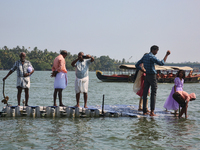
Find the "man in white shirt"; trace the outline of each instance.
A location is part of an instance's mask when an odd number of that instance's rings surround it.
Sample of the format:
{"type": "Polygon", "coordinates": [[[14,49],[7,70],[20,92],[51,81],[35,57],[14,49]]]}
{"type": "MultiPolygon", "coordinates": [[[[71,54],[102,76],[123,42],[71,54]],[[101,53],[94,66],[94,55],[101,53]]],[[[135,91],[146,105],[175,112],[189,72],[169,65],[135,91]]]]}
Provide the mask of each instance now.
{"type": "Polygon", "coordinates": [[[87,108],[87,99],[88,95],[87,94],[88,90],[89,76],[88,74],[89,66],[93,61],[94,63],[94,58],[89,55],[84,56],[84,54],[83,52],[79,52],[78,54],[78,58],[71,63],[72,66],[76,68],[75,73],[76,74],[75,85],[76,98],[77,104],[76,103],[75,107],[79,107],[80,93],[83,93],[84,95],[84,108],[87,108]]]}

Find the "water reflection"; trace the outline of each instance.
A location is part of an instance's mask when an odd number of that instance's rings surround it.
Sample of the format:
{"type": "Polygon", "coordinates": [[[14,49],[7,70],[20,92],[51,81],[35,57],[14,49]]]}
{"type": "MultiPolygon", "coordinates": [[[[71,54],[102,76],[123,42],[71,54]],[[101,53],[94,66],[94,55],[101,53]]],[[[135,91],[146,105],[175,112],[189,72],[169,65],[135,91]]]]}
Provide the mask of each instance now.
{"type": "Polygon", "coordinates": [[[6,146],[6,149],[19,149],[34,148],[36,146],[31,140],[33,124],[32,119],[22,118],[15,118],[17,119],[8,118],[7,120],[8,122],[12,121],[12,124],[10,124],[10,129],[7,125],[7,128],[4,128],[4,132],[6,132],[7,133],[1,136],[3,138],[5,138],[4,141],[4,142],[6,146]],[[9,144],[6,144],[7,143],[9,144]],[[10,144],[11,143],[13,144],[10,144]]]}
{"type": "Polygon", "coordinates": [[[126,137],[129,138],[141,140],[158,140],[158,139],[160,135],[161,134],[157,131],[159,127],[159,126],[156,122],[154,118],[148,118],[144,117],[137,120],[139,121],[133,124],[134,131],[132,128],[131,133],[132,131],[133,135],[132,137],[126,137]]]}
{"type": "MultiPolygon", "coordinates": [[[[176,117],[166,117],[163,121],[166,123],[161,125],[163,125],[163,127],[162,127],[165,134],[166,135],[163,140],[167,142],[164,145],[167,147],[172,147],[180,149],[185,148],[189,148],[194,147],[193,143],[194,141],[194,137],[198,137],[197,138],[199,142],[199,134],[197,134],[199,131],[199,129],[195,122],[197,121],[193,120],[190,120],[182,118],[183,119],[179,119],[176,117]],[[198,132],[195,132],[196,131],[198,132]]],[[[160,124],[162,123],[160,122],[159,122],[160,124]]]]}
{"type": "MultiPolygon", "coordinates": [[[[50,129],[48,126],[47,131],[47,137],[52,139],[51,143],[48,146],[48,148],[64,149],[68,148],[75,148],[73,147],[79,148],[87,146],[87,144],[85,144],[89,138],[84,134],[87,133],[91,130],[90,124],[89,126],[88,121],[92,120],[89,118],[79,119],[81,118],[61,118],[59,119],[55,119],[50,121],[50,129]]],[[[92,140],[91,138],[90,141],[92,140]]]]}
{"type": "MultiPolygon", "coordinates": [[[[123,149],[194,149],[199,149],[200,145],[200,116],[199,108],[200,104],[199,98],[189,104],[188,112],[189,118],[187,119],[180,119],[173,117],[168,117],[164,114],[158,117],[131,118],[78,118],[74,119],[70,118],[34,118],[36,119],[28,118],[0,118],[0,136],[1,146],[5,149],[123,149]]],[[[89,98],[88,105],[101,105],[102,101],[102,95],[105,94],[105,104],[131,104],[138,105],[138,96],[132,92],[132,84],[126,83],[106,83],[100,82],[96,77],[95,72],[90,72],[89,98]]],[[[40,72],[36,71],[31,78],[30,101],[30,105],[36,106],[35,105],[47,106],[52,105],[53,79],[49,77],[50,72],[40,72]]],[[[74,83],[74,72],[69,72],[69,84],[63,94],[63,101],[65,105],[73,106],[75,102],[74,83]]],[[[17,103],[16,98],[17,91],[15,86],[16,80],[16,74],[13,74],[6,83],[5,93],[10,97],[9,104],[15,105],[17,103]]],[[[158,92],[156,106],[157,107],[162,109],[167,95],[166,93],[170,93],[172,84],[158,84],[158,92]]],[[[187,89],[189,93],[195,92],[198,98],[199,95],[200,84],[184,84],[185,89],[187,89]]],[[[0,77],[4,77],[7,71],[0,71],[0,77]]],[[[2,108],[4,104],[0,104],[0,108],[2,108]]],[[[0,85],[2,85],[2,80],[0,80],[0,85]]],[[[1,95],[1,99],[3,99],[2,94],[1,95]]],[[[0,91],[2,93],[2,88],[0,91]]]]}

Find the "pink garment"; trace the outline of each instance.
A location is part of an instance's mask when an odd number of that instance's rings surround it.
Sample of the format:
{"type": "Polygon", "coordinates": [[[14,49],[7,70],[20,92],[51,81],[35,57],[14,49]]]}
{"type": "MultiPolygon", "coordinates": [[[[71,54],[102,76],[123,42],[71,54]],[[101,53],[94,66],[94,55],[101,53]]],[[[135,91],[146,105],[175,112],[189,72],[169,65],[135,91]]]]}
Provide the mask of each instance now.
{"type": "Polygon", "coordinates": [[[183,99],[188,101],[189,103],[190,99],[196,99],[196,97],[195,93],[188,94],[187,92],[183,91],[177,91],[181,96],[183,99]]]}
{"type": "Polygon", "coordinates": [[[54,60],[53,67],[52,66],[52,71],[55,71],[67,73],[67,71],[65,65],[65,59],[64,58],[61,54],[57,56],[54,60]]]}
{"type": "MultiPolygon", "coordinates": [[[[146,75],[147,74],[143,73],[141,79],[141,88],[140,89],[136,94],[140,96],[140,97],[143,96],[144,84],[144,79],[146,75]]],[[[147,92],[150,93],[150,90],[147,92]]]]}

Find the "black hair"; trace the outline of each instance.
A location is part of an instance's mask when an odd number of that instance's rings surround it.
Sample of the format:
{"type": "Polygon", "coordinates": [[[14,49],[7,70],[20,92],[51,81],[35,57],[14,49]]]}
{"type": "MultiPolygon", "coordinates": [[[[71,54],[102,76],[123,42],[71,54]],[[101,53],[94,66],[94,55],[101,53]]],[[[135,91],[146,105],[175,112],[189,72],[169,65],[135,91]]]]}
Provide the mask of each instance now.
{"type": "Polygon", "coordinates": [[[82,53],[84,54],[82,51],[78,53],[78,55],[82,53]]]}
{"type": "Polygon", "coordinates": [[[153,50],[158,50],[160,48],[158,46],[154,45],[150,48],[151,53],[153,50]]]}
{"type": "Polygon", "coordinates": [[[183,77],[182,77],[184,80],[185,76],[185,71],[184,70],[180,70],[177,72],[177,76],[178,78],[181,71],[183,73],[183,77]]]}
{"type": "Polygon", "coordinates": [[[21,52],[19,55],[21,58],[22,54],[23,54],[27,55],[26,54],[25,52],[21,52]]]}
{"type": "Polygon", "coordinates": [[[66,50],[62,50],[61,49],[60,54],[63,55],[67,54],[67,51],[66,50]]]}

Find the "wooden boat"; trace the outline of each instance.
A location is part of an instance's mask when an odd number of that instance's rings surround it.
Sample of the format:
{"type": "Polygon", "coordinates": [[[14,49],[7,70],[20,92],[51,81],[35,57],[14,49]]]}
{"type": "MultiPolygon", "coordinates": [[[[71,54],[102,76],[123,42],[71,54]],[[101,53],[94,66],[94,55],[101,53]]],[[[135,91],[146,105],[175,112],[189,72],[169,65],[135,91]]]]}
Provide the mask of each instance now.
{"type": "Polygon", "coordinates": [[[129,82],[133,81],[130,79],[134,77],[132,76],[121,74],[106,75],[102,75],[104,74],[100,71],[98,70],[96,70],[96,75],[98,79],[104,82],[127,82],[131,81],[129,82]]]}
{"type": "MultiPolygon", "coordinates": [[[[200,74],[196,75],[194,75],[190,77],[186,77],[184,80],[184,83],[199,83],[200,81],[200,74]]],[[[157,78],[158,83],[174,83],[174,81],[175,77],[168,77],[164,78],[157,78]]]]}
{"type": "MultiPolygon", "coordinates": [[[[174,83],[174,80],[176,76],[176,73],[180,70],[184,70],[187,72],[191,72],[187,74],[184,80],[185,83],[196,83],[200,82],[200,74],[192,74],[194,69],[188,66],[183,67],[173,66],[161,66],[155,65],[155,69],[156,69],[158,73],[157,75],[157,79],[158,83],[174,83]]],[[[101,71],[97,70],[96,73],[97,78],[102,81],[105,82],[134,82],[134,74],[128,75],[115,74],[111,75],[103,75],[103,73],[101,71]]],[[[119,66],[120,69],[131,70],[136,70],[136,69],[135,65],[129,65],[123,64],[119,66]]]]}
{"type": "MultiPolygon", "coordinates": [[[[193,72],[193,68],[192,68],[188,66],[183,67],[173,66],[161,66],[162,67],[164,68],[167,67],[166,71],[167,70],[168,70],[166,74],[164,76],[162,73],[159,75],[157,75],[158,84],[159,83],[174,83],[174,80],[176,76],[176,73],[179,70],[183,70],[187,72],[189,71],[188,75],[186,72],[186,76],[184,80],[184,83],[196,83],[200,82],[200,74],[192,74],[193,72]],[[169,73],[169,70],[171,70],[171,73],[169,73]],[[174,71],[175,73],[173,73],[174,71]]],[[[160,66],[159,66],[157,66],[156,70],[159,70],[160,66]]]]}

